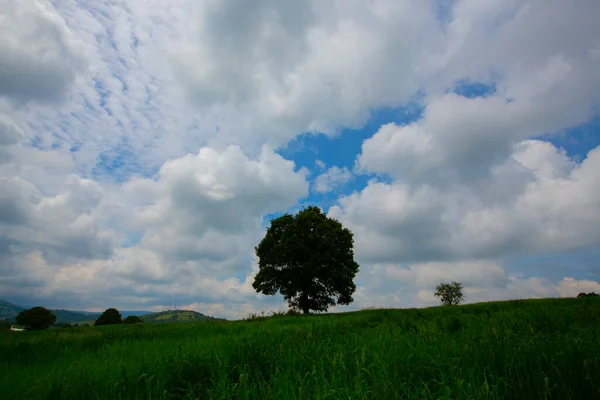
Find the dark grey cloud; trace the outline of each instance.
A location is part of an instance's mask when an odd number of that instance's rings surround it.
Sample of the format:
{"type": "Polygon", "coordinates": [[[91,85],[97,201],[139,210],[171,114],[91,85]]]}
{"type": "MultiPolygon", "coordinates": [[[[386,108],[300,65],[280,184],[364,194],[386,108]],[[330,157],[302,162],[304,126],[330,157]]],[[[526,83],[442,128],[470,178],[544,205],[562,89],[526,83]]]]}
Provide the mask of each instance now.
{"type": "Polygon", "coordinates": [[[48,101],[62,100],[78,73],[82,72],[86,66],[82,47],[75,43],[75,39],[63,20],[53,8],[50,2],[38,0],[26,2],[3,0],[1,8],[3,23],[3,33],[0,38],[0,96],[19,103],[26,102],[31,100],[48,101]]]}

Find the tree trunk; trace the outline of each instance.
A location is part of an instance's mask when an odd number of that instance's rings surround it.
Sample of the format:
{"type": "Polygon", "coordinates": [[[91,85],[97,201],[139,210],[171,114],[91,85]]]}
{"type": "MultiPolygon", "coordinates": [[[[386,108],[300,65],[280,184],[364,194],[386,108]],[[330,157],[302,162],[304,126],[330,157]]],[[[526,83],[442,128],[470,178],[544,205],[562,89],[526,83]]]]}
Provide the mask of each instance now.
{"type": "Polygon", "coordinates": [[[310,310],[308,302],[308,295],[305,293],[303,293],[300,298],[300,307],[305,315],[309,314],[310,312],[310,310]]]}

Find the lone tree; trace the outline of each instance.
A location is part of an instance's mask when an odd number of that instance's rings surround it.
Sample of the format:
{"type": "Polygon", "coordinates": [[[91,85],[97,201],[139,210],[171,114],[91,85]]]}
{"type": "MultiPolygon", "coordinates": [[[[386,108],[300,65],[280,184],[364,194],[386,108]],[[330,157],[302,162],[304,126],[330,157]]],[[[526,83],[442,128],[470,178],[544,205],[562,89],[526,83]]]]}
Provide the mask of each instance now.
{"type": "Polygon", "coordinates": [[[453,282],[449,284],[447,283],[442,283],[436,287],[436,291],[434,296],[439,297],[444,305],[457,305],[464,300],[464,297],[462,291],[463,288],[461,283],[457,282],[453,282]]]}
{"type": "Polygon", "coordinates": [[[109,308],[102,313],[99,318],[95,321],[94,326],[108,325],[117,324],[121,324],[122,322],[121,315],[117,309],[113,308],[109,308]]]}
{"type": "Polygon", "coordinates": [[[55,324],[57,317],[49,310],[43,307],[38,306],[33,308],[24,310],[19,313],[16,318],[16,323],[19,325],[24,326],[26,330],[44,330],[55,324]]]}
{"type": "Polygon", "coordinates": [[[273,296],[279,290],[291,308],[297,308],[307,315],[311,310],[326,311],[328,307],[337,304],[350,304],[353,300],[352,295],[356,289],[353,280],[360,266],[354,261],[353,246],[353,234],[338,221],[328,217],[318,207],[308,206],[294,216],[287,214],[272,220],[265,236],[255,249],[259,260],[259,271],[253,283],[253,287],[257,292],[273,296]]]}
{"type": "Polygon", "coordinates": [[[139,324],[145,322],[139,317],[140,316],[130,315],[123,320],[123,324],[139,324]]]}

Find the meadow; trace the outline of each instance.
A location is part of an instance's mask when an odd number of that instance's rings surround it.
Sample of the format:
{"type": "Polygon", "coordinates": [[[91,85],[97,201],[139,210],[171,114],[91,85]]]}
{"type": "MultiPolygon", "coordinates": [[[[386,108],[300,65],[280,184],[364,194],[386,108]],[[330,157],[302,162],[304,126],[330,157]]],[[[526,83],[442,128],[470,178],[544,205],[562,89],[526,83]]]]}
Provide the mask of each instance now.
{"type": "Polygon", "coordinates": [[[600,399],[600,302],[598,298],[552,299],[483,303],[462,306],[399,310],[383,309],[339,314],[273,317],[262,320],[227,322],[198,322],[74,328],[22,333],[1,332],[0,337],[0,398],[7,399],[418,399],[600,399]]]}

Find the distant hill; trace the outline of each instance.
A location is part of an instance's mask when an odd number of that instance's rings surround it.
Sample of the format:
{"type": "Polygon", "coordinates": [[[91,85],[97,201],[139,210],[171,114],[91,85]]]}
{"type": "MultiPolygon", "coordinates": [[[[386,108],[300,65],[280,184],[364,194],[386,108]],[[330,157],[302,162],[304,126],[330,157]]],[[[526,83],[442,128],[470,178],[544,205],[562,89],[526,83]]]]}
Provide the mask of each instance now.
{"type": "Polygon", "coordinates": [[[0,319],[7,319],[14,322],[16,317],[24,308],[14,304],[6,301],[0,300],[0,319]]]}
{"type": "MultiPolygon", "coordinates": [[[[60,309],[50,309],[57,317],[56,323],[69,323],[73,324],[82,322],[95,321],[101,313],[99,312],[75,311],[60,309]]],[[[0,319],[7,319],[14,322],[18,314],[26,308],[6,301],[0,300],[0,319]]],[[[130,315],[135,315],[140,316],[151,313],[148,311],[120,311],[123,318],[125,318],[130,315]]]]}
{"type": "Polygon", "coordinates": [[[225,320],[204,315],[195,311],[183,310],[173,310],[171,311],[166,311],[148,314],[141,316],[142,320],[147,323],[177,322],[209,321],[225,321],[225,320]]]}
{"type": "Polygon", "coordinates": [[[70,324],[86,321],[98,319],[97,318],[99,314],[95,313],[80,312],[67,310],[63,310],[51,309],[51,310],[57,317],[56,323],[72,323],[70,324]]]}

